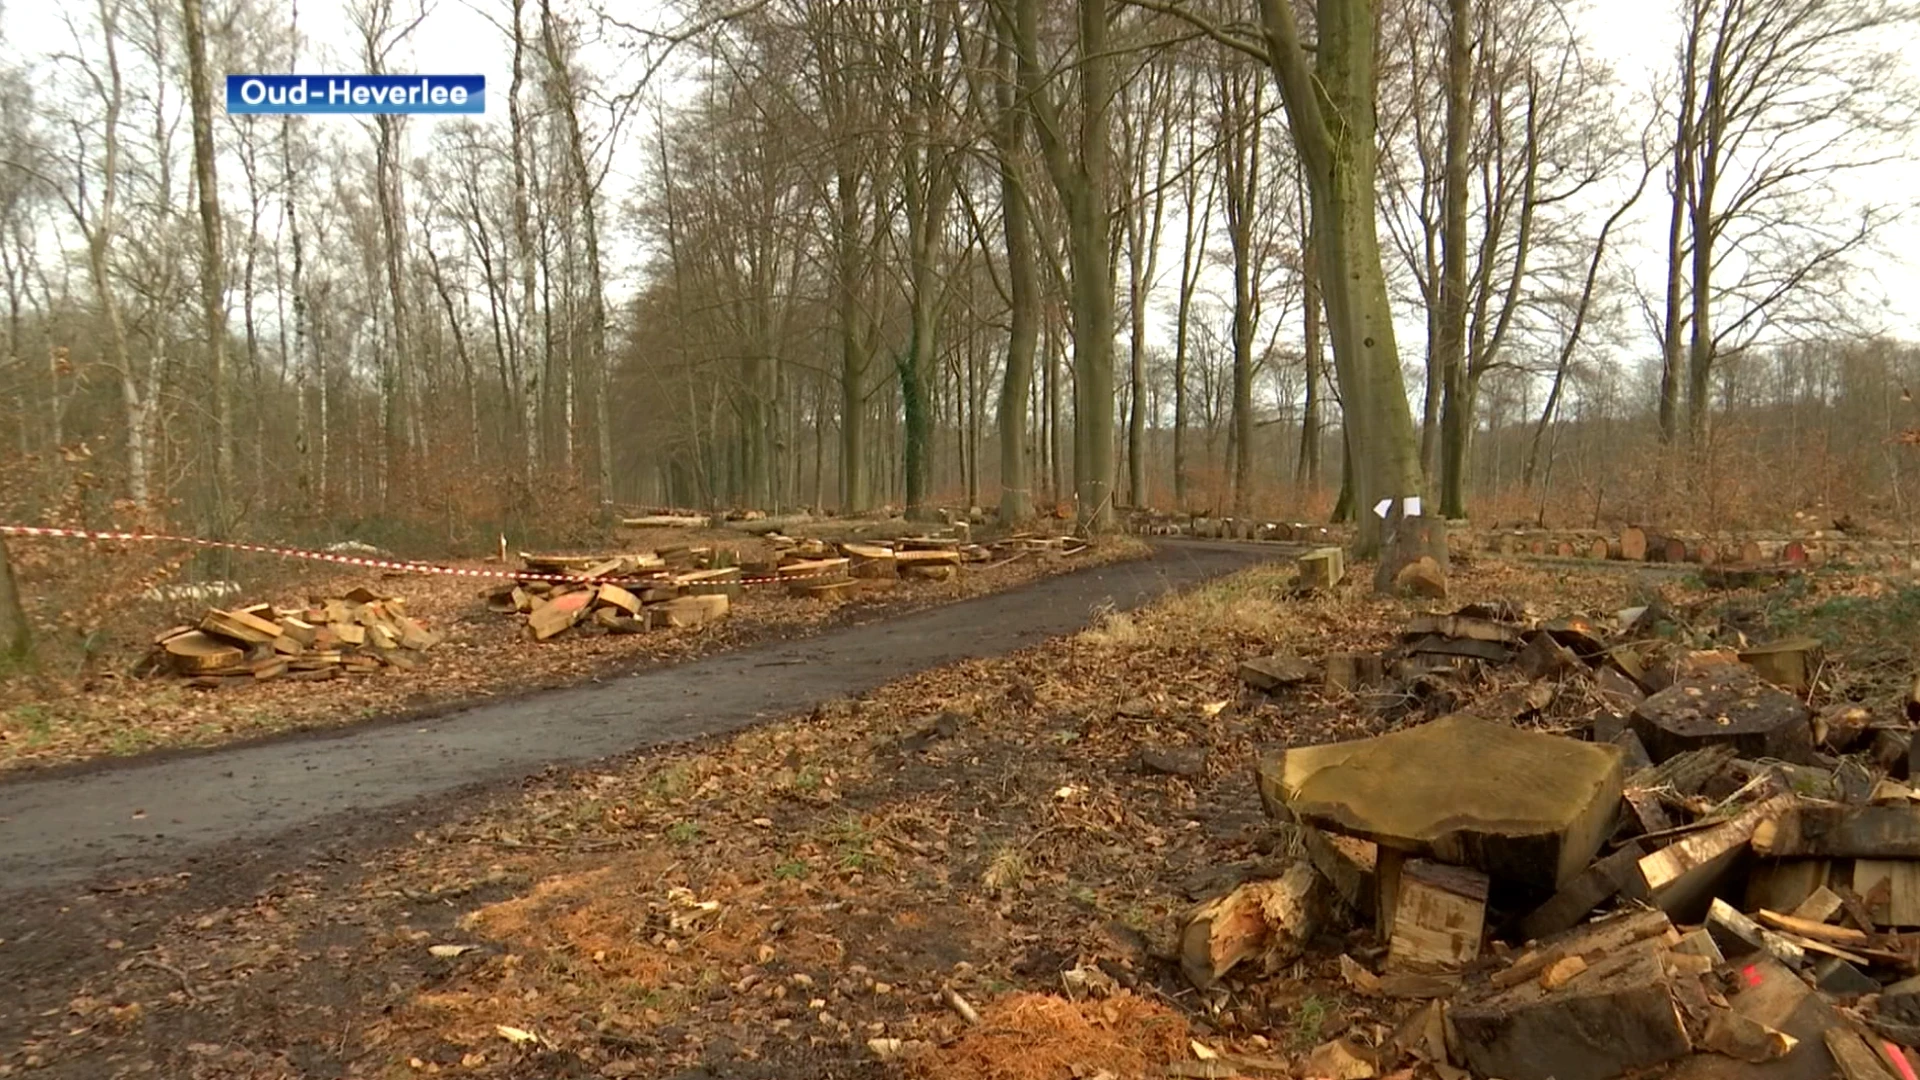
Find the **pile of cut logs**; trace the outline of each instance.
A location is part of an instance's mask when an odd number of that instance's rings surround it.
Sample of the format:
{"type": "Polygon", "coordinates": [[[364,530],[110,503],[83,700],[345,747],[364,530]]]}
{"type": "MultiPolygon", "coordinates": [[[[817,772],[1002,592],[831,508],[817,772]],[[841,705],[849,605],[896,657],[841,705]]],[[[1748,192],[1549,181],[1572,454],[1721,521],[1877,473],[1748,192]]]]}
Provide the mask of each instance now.
{"type": "Polygon", "coordinates": [[[340,598],[311,598],[306,608],[278,608],[266,603],[232,609],[210,609],[196,626],[180,625],[155,636],[151,667],[188,677],[195,686],[218,687],[278,678],[325,679],[345,674],[418,666],[420,654],[440,643],[440,636],[406,612],[404,600],[357,588],[340,598]]]}
{"type": "Polygon", "coordinates": [[[1910,738],[1920,703],[1884,718],[1851,701],[1813,710],[1823,669],[1819,642],[1802,638],[1737,650],[1689,649],[1656,632],[1657,609],[1543,620],[1512,604],[1483,604],[1416,619],[1388,652],[1250,658],[1239,673],[1254,692],[1283,695],[1308,689],[1400,716],[1400,727],[1376,738],[1295,748],[1262,757],[1257,770],[1262,803],[1301,854],[1294,861],[1199,904],[1181,925],[1181,966],[1197,987],[1288,970],[1330,932],[1370,922],[1376,944],[1336,957],[1346,985],[1387,1014],[1315,1049],[1307,1075],[1497,1077],[1507,1080],[1601,1080],[1653,1070],[1692,1080],[1762,1076],[1883,1080],[1914,1076],[1920,1043],[1920,798],[1920,745],[1910,738]]]}
{"type": "Polygon", "coordinates": [[[775,551],[771,557],[746,561],[731,549],[689,544],[623,556],[520,556],[530,576],[486,594],[492,610],[526,615],[529,637],[546,642],[576,627],[591,632],[630,634],[665,628],[698,626],[724,617],[747,586],[784,586],[789,595],[815,600],[840,600],[880,579],[951,580],[965,563],[988,561],[993,552],[954,536],[917,536],[889,542],[851,542],[834,544],[818,539],[796,539],[774,532],[764,537],[775,551]],[[555,583],[537,579],[532,574],[565,574],[581,580],[555,583]]]}

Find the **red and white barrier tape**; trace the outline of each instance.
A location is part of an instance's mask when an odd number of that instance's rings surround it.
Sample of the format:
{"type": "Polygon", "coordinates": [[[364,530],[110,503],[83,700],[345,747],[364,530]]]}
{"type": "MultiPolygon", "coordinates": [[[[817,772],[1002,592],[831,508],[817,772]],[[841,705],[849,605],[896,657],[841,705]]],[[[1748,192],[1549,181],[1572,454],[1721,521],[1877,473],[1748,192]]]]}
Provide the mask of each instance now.
{"type": "MultiPolygon", "coordinates": [[[[589,577],[585,575],[456,567],[417,561],[397,561],[321,551],[158,533],[76,529],[60,527],[0,524],[0,536],[11,536],[117,542],[149,542],[170,543],[263,554],[397,572],[498,580],[579,583],[653,583],[667,580],[672,576],[666,571],[622,577],[607,575],[589,577]]],[[[741,578],[737,584],[750,585],[791,582],[840,575],[818,574],[741,578]]]]}

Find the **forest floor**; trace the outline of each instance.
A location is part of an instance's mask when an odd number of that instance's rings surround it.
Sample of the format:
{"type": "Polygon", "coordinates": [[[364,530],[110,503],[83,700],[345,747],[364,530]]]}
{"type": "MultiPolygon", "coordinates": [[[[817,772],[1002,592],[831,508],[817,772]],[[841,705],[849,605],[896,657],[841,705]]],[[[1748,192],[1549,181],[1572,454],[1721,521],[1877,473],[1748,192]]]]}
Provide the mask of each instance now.
{"type": "MultiPolygon", "coordinates": [[[[280,680],[203,690],[171,676],[138,677],[128,674],[145,651],[132,643],[94,663],[92,675],[0,680],[0,773],[166,749],[220,745],[283,733],[344,726],[375,719],[431,716],[464,706],[625,674],[770,639],[800,637],[831,626],[908,612],[1012,588],[1058,573],[1140,557],[1148,550],[1134,538],[1114,537],[1073,558],[1039,554],[997,567],[969,566],[951,582],[901,581],[832,604],[753,589],[717,624],[637,635],[589,635],[578,630],[541,645],[526,639],[522,619],[487,610],[484,585],[469,578],[342,570],[324,563],[315,574],[284,578],[220,606],[268,602],[303,607],[309,597],[339,596],[359,585],[402,597],[409,613],[446,638],[417,667],[314,682],[280,680]]],[[[732,530],[621,530],[617,551],[642,551],[672,544],[721,544],[753,559],[771,550],[758,538],[732,530]]],[[[144,604],[126,613],[145,630],[128,636],[133,643],[176,623],[198,620],[205,604],[144,604]]],[[[468,560],[445,565],[501,572],[501,563],[468,560]]]]}
{"type": "MultiPolygon", "coordinates": [[[[1197,1056],[1231,1051],[1250,1075],[1299,1075],[1300,1055],[1333,1035],[1394,1024],[1391,1003],[1356,998],[1330,965],[1310,964],[1200,1000],[1170,960],[1178,916],[1192,901],[1281,858],[1253,785],[1255,751],[1369,734],[1390,723],[1353,697],[1301,690],[1273,698],[1244,690],[1234,674],[1240,659],[1284,649],[1307,655],[1388,645],[1414,608],[1349,586],[1332,597],[1289,599],[1286,569],[1264,565],[1004,657],[949,665],[726,738],[649,752],[623,765],[552,773],[480,808],[420,827],[408,840],[276,874],[263,887],[187,908],[165,902],[181,883],[165,876],[73,901],[99,963],[29,970],[8,962],[33,936],[0,943],[0,971],[20,976],[30,1013],[0,1027],[19,1047],[0,1059],[0,1075],[222,1077],[886,1077],[1051,1080],[1206,1074],[1197,1056]],[[980,1013],[977,1026],[960,1018],[955,995],[980,1013]]],[[[1912,661],[1920,592],[1871,578],[1826,573],[1767,593],[1708,593],[1681,579],[1485,561],[1456,573],[1451,601],[1524,601],[1538,614],[1605,613],[1658,599],[1674,616],[1675,634],[1706,640],[1744,632],[1814,632],[1828,639],[1837,682],[1879,705],[1895,702],[1912,661]]]]}

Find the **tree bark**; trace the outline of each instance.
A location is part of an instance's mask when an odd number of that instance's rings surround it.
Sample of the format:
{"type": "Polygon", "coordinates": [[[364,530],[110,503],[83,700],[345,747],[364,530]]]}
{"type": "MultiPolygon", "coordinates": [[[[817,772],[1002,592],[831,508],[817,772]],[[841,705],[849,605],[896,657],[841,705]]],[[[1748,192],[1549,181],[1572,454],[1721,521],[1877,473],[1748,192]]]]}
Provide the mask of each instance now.
{"type": "Polygon", "coordinates": [[[230,502],[234,496],[233,451],[231,427],[232,395],[228,372],[222,229],[212,129],[212,104],[201,0],[181,0],[189,75],[196,182],[201,223],[202,253],[200,275],[202,310],[212,402],[214,449],[214,535],[223,535],[232,524],[230,502]]]}
{"type": "Polygon", "coordinates": [[[1359,522],[1355,550],[1362,555],[1377,552],[1382,536],[1380,519],[1370,511],[1375,501],[1414,495],[1419,489],[1418,441],[1402,378],[1376,226],[1375,191],[1377,151],[1375,133],[1374,11],[1370,0],[1319,0],[1315,61],[1310,67],[1288,0],[1261,0],[1262,27],[1314,205],[1314,234],[1324,276],[1328,324],[1343,407],[1354,508],[1359,522]]]}
{"type": "Polygon", "coordinates": [[[1029,435],[1028,400],[1032,390],[1041,301],[1027,192],[1021,166],[1030,120],[1018,93],[1017,58],[1003,31],[996,46],[996,60],[999,121],[994,130],[1002,201],[1002,223],[1008,269],[1009,325],[1006,361],[998,408],[1001,490],[998,515],[1003,524],[1015,525],[1031,519],[1034,509],[1027,449],[1029,435]]]}
{"type": "Polygon", "coordinates": [[[1434,348],[1442,390],[1441,415],[1440,512],[1447,517],[1464,517],[1465,447],[1473,420],[1466,358],[1468,141],[1472,72],[1471,6],[1468,0],[1447,0],[1448,16],[1445,135],[1442,186],[1441,262],[1434,348]]]}
{"type": "Polygon", "coordinates": [[[1088,533],[1104,532],[1113,521],[1113,272],[1109,223],[1111,201],[1108,120],[1110,115],[1112,58],[1108,48],[1108,17],[1103,0],[1077,0],[1079,106],[1075,136],[1069,140],[1062,126],[1062,110],[1046,90],[1039,55],[1038,0],[1015,0],[1017,48],[1023,89],[1036,114],[1036,125],[1049,171],[1066,211],[1073,339],[1074,473],[1077,524],[1088,533]]]}
{"type": "Polygon", "coordinates": [[[7,663],[0,667],[0,674],[7,667],[19,668],[30,664],[33,657],[33,641],[30,624],[26,617],[4,538],[0,538],[0,655],[7,663]]]}

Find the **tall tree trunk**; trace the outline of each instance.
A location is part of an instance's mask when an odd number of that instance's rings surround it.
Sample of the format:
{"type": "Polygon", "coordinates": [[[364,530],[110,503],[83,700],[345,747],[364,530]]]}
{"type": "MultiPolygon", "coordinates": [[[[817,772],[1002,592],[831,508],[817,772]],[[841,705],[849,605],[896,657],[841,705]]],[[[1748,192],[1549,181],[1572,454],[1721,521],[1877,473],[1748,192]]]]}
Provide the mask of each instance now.
{"type": "Polygon", "coordinates": [[[578,97],[567,50],[563,49],[549,0],[541,0],[543,40],[565,137],[571,184],[578,204],[585,247],[588,293],[585,316],[587,366],[595,381],[596,489],[604,516],[613,502],[611,423],[611,369],[606,342],[605,287],[597,205],[598,184],[587,160],[584,132],[579,118],[578,97]]]}
{"type": "Polygon", "coordinates": [[[1112,55],[1108,48],[1108,16],[1103,0],[1078,0],[1078,128],[1070,142],[1062,126],[1062,111],[1043,85],[1043,70],[1039,59],[1038,0],[1016,0],[1016,41],[1023,88],[1037,115],[1037,127],[1048,168],[1066,211],[1068,260],[1071,269],[1070,306],[1073,321],[1074,476],[1078,526],[1088,533],[1106,531],[1113,518],[1113,271],[1109,225],[1111,198],[1108,124],[1111,104],[1112,55]]]}
{"type": "Polygon", "coordinates": [[[1440,513],[1449,518],[1465,517],[1464,480],[1467,442],[1472,424],[1472,404],[1468,381],[1466,350],[1467,296],[1467,216],[1470,97],[1472,77],[1472,20],[1470,0],[1447,0],[1448,18],[1445,135],[1442,187],[1441,265],[1438,288],[1435,352],[1442,389],[1441,418],[1440,513]]]}
{"type": "Polygon", "coordinates": [[[1379,550],[1383,523],[1370,509],[1380,499],[1398,500],[1419,491],[1418,441],[1402,378],[1376,224],[1375,29],[1371,0],[1319,0],[1314,60],[1310,67],[1291,8],[1285,0],[1261,0],[1262,26],[1314,205],[1314,235],[1323,270],[1328,323],[1340,388],[1358,528],[1355,551],[1363,555],[1379,550]]]}
{"type": "Polygon", "coordinates": [[[202,251],[200,275],[202,309],[212,401],[214,452],[214,527],[218,536],[230,529],[234,488],[231,422],[232,399],[227,367],[226,317],[224,302],[224,257],[212,128],[212,104],[201,0],[181,0],[188,61],[196,180],[201,227],[202,251]]]}
{"type": "Polygon", "coordinates": [[[1254,421],[1252,391],[1255,337],[1260,303],[1254,276],[1255,253],[1253,231],[1260,187],[1262,94],[1253,75],[1237,67],[1222,70],[1219,87],[1223,140],[1221,181],[1225,189],[1228,233],[1232,254],[1233,303],[1232,318],[1232,389],[1231,430],[1233,513],[1238,518],[1251,514],[1254,421]]]}
{"type": "Polygon", "coordinates": [[[515,367],[521,380],[518,389],[524,444],[523,470],[530,493],[541,463],[540,395],[541,391],[540,366],[534,362],[530,343],[537,311],[536,254],[530,229],[529,184],[530,141],[521,104],[521,92],[525,75],[524,62],[525,39],[522,19],[525,0],[512,0],[512,71],[508,107],[513,166],[512,218],[516,261],[520,285],[518,325],[509,340],[515,343],[515,367]]]}
{"type": "Polygon", "coordinates": [[[1322,320],[1321,278],[1315,240],[1312,235],[1311,210],[1303,180],[1295,186],[1302,218],[1298,226],[1306,240],[1302,254],[1305,390],[1299,451],[1297,459],[1296,482],[1303,496],[1319,488],[1321,481],[1321,385],[1325,376],[1325,350],[1322,320]]]}
{"type": "Polygon", "coordinates": [[[998,514],[1003,524],[1014,525],[1032,518],[1034,507],[1027,453],[1029,430],[1027,408],[1033,382],[1036,345],[1038,341],[1041,297],[1027,191],[1020,167],[1029,123],[1028,111],[1018,96],[1016,55],[1003,32],[997,46],[999,122],[995,129],[1009,285],[1009,337],[998,411],[1001,489],[998,514]]]}
{"type": "Polygon", "coordinates": [[[1665,291],[1665,318],[1662,329],[1663,364],[1659,406],[1660,433],[1663,444],[1674,445],[1679,439],[1681,398],[1687,383],[1684,325],[1686,321],[1687,211],[1691,200],[1693,151],[1696,137],[1694,122],[1697,58],[1706,4],[1695,1],[1688,30],[1683,57],[1671,160],[1665,291]]]}
{"type": "Polygon", "coordinates": [[[1197,190],[1202,183],[1201,156],[1197,149],[1196,125],[1189,124],[1188,133],[1186,175],[1182,181],[1184,238],[1175,323],[1173,461],[1176,505],[1182,511],[1191,510],[1189,499],[1188,434],[1191,407],[1188,386],[1193,301],[1204,264],[1215,190],[1212,182],[1207,182],[1204,206],[1198,197],[1197,190]]]}

